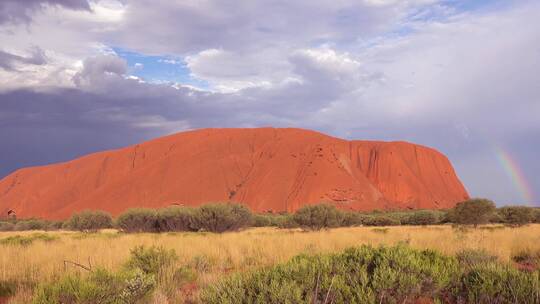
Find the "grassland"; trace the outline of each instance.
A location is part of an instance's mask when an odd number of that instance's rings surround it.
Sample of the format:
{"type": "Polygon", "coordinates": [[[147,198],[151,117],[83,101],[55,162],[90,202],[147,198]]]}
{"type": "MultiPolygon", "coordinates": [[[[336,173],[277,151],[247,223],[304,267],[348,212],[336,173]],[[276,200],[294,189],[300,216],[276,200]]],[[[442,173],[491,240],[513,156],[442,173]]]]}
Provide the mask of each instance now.
{"type": "Polygon", "coordinates": [[[16,282],[20,285],[16,295],[11,299],[12,303],[31,303],[32,288],[39,282],[53,281],[70,272],[86,272],[80,266],[74,266],[71,262],[94,268],[99,267],[114,271],[120,268],[128,260],[131,249],[139,245],[152,246],[161,246],[168,249],[174,249],[178,257],[177,266],[189,265],[198,272],[195,282],[176,291],[176,296],[158,289],[154,296],[153,303],[175,303],[181,298],[196,301],[199,287],[211,284],[232,273],[255,269],[287,261],[293,256],[303,253],[313,254],[318,253],[338,252],[346,248],[364,244],[379,245],[389,245],[405,243],[413,248],[422,249],[433,249],[445,254],[452,255],[466,249],[482,249],[495,256],[503,263],[511,263],[512,256],[524,251],[540,252],[540,224],[533,224],[522,227],[512,228],[501,226],[485,226],[474,229],[456,229],[448,225],[438,226],[422,226],[364,227],[340,228],[311,232],[272,228],[254,228],[243,231],[220,234],[199,233],[126,234],[107,229],[99,233],[55,232],[0,232],[0,282],[16,282]],[[31,238],[31,241],[20,241],[21,237],[31,238]]]}

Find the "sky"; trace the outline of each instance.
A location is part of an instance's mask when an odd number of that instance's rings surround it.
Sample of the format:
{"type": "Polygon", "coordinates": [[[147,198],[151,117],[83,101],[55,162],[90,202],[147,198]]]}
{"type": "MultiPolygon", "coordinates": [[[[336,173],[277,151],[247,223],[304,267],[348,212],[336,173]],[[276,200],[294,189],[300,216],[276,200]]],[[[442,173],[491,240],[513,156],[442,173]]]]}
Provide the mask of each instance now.
{"type": "Polygon", "coordinates": [[[436,148],[449,157],[471,196],[491,198],[499,205],[516,204],[540,205],[540,160],[540,1],[479,0],[175,0],[1,0],[0,8],[0,178],[19,168],[69,160],[88,153],[121,147],[168,134],[205,127],[301,127],[348,139],[404,140],[436,148]]]}

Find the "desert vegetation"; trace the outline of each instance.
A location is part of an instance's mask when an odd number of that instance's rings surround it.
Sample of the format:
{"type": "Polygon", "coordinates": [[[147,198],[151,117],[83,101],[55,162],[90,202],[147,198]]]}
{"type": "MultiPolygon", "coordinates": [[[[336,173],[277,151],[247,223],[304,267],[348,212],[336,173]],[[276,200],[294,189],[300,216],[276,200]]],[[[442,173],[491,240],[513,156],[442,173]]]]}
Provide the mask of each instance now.
{"type": "Polygon", "coordinates": [[[451,224],[465,226],[476,226],[484,224],[501,224],[516,227],[532,223],[540,223],[540,209],[526,206],[509,206],[497,208],[492,201],[485,199],[472,199],[457,204],[455,208],[447,210],[410,210],[361,212],[340,210],[333,205],[324,203],[304,206],[292,214],[284,213],[270,213],[254,214],[243,205],[232,203],[213,203],[195,207],[172,206],[160,209],[138,208],[128,209],[115,219],[107,212],[86,210],[75,214],[66,221],[48,221],[40,219],[26,219],[22,220],[12,219],[0,220],[0,231],[55,230],[67,230],[92,232],[100,229],[113,228],[129,233],[149,232],[153,233],[166,232],[218,232],[236,231],[250,227],[301,228],[305,230],[319,230],[339,227],[370,226],[425,225],[451,224]]]}
{"type": "Polygon", "coordinates": [[[0,300],[9,298],[12,303],[317,303],[539,303],[540,225],[534,224],[538,217],[538,209],[525,207],[492,208],[489,201],[472,200],[459,205],[453,210],[437,211],[429,210],[361,213],[337,210],[334,206],[324,204],[304,207],[293,214],[253,214],[243,206],[232,204],[211,204],[195,208],[175,206],[161,209],[130,209],[115,219],[102,211],[85,211],[74,215],[65,222],[52,222],[34,219],[24,220],[11,219],[0,224],[7,231],[0,233],[0,300]],[[486,212],[475,220],[466,213],[486,212]]]}
{"type": "MultiPolygon", "coordinates": [[[[122,233],[116,230],[104,230],[100,232],[5,232],[0,235],[0,285],[5,296],[9,295],[14,303],[234,303],[231,297],[243,289],[249,292],[235,303],[255,303],[253,295],[260,291],[264,303],[293,301],[298,293],[316,297],[322,303],[327,294],[336,303],[343,299],[375,299],[384,303],[402,302],[408,292],[410,300],[421,298],[438,299],[444,303],[457,303],[457,298],[469,303],[516,303],[507,300],[509,296],[523,297],[523,292],[533,296],[538,282],[538,267],[540,259],[540,225],[533,224],[515,228],[499,224],[465,228],[450,225],[428,226],[348,227],[307,231],[300,228],[284,229],[273,227],[254,228],[230,233],[189,232],[149,233],[122,233]],[[355,280],[382,278],[388,283],[383,294],[378,283],[364,286],[356,295],[344,293],[347,287],[343,279],[351,277],[355,280]],[[418,275],[411,279],[395,275],[400,266],[418,275]],[[528,283],[522,288],[511,285],[513,292],[504,286],[515,280],[528,283]],[[410,287],[418,280],[427,286],[420,290],[410,287]],[[110,302],[103,302],[100,296],[112,294],[110,302]],[[351,263],[357,264],[356,272],[345,267],[351,263]],[[489,291],[491,296],[482,300],[478,296],[489,291]],[[268,288],[264,290],[253,289],[262,284],[268,288]],[[141,302],[128,302],[132,295],[141,302]],[[70,301],[57,302],[60,297],[70,301]],[[402,258],[393,262],[396,255],[402,258]],[[309,280],[299,280],[311,275],[309,280]],[[391,267],[383,263],[393,263],[391,267]],[[351,253],[354,259],[349,261],[351,253]]],[[[538,298],[530,297],[527,303],[537,303],[538,298]]]]}

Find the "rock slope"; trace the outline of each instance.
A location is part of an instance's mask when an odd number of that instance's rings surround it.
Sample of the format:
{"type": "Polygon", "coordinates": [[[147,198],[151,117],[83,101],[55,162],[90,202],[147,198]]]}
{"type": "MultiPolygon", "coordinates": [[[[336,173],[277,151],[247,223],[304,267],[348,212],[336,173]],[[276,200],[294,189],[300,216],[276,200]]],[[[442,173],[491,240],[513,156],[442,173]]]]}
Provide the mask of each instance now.
{"type": "Polygon", "coordinates": [[[348,141],[307,130],[297,129],[258,128],[254,129],[204,129],[179,133],[121,149],[96,153],[64,163],[21,169],[0,180],[0,215],[6,215],[11,209],[20,217],[34,217],[57,219],[69,217],[73,212],[88,209],[102,209],[116,215],[130,207],[160,207],[172,205],[193,206],[208,202],[233,201],[245,204],[255,211],[266,212],[294,211],[304,205],[327,201],[343,209],[360,210],[385,209],[448,208],[469,197],[466,190],[456,175],[451,164],[445,156],[433,149],[405,142],[348,141]]]}

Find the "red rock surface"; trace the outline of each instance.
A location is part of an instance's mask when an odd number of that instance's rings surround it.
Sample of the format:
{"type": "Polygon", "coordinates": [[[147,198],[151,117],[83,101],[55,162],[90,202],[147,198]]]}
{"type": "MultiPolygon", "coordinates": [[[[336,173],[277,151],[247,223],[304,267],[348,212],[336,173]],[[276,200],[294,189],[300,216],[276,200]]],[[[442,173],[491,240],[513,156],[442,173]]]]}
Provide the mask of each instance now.
{"type": "Polygon", "coordinates": [[[58,219],[69,217],[73,212],[88,209],[102,209],[116,215],[131,207],[161,207],[176,204],[193,206],[208,202],[223,201],[242,202],[255,211],[293,211],[304,205],[328,201],[342,208],[358,210],[414,208],[448,208],[467,198],[468,194],[445,156],[433,149],[404,142],[349,141],[302,129],[259,128],[255,129],[205,129],[180,133],[118,150],[101,152],[63,163],[18,170],[0,181],[0,211],[3,216],[13,209],[19,217],[35,217],[58,219]]]}

